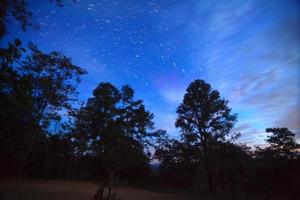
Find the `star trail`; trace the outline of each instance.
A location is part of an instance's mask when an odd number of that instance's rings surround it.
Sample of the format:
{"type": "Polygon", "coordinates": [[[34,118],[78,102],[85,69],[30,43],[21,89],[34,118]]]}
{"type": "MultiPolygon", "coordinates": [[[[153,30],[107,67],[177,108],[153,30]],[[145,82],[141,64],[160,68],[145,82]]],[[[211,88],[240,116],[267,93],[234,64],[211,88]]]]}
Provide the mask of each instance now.
{"type": "Polygon", "coordinates": [[[8,27],[9,32],[3,43],[18,37],[25,42],[33,41],[41,49],[47,52],[55,50],[61,51],[75,63],[87,70],[88,74],[84,76],[78,88],[80,100],[85,100],[91,96],[93,90],[99,82],[108,81],[118,86],[129,84],[136,92],[136,97],[144,100],[146,106],[155,116],[156,127],[167,130],[168,134],[175,138],[179,137],[179,131],[175,128],[176,108],[182,100],[187,85],[195,79],[202,79],[206,81],[219,91],[223,97],[229,100],[229,105],[238,116],[238,122],[233,130],[242,133],[241,141],[253,145],[264,143],[265,136],[264,128],[275,126],[284,126],[294,131],[299,139],[300,135],[300,7],[299,1],[262,1],[258,0],[248,1],[220,1],[176,0],[146,1],[142,0],[96,1],[86,1],[82,0],[74,3],[65,0],[65,5],[61,8],[52,3],[35,0],[30,0],[29,6],[33,13],[35,23],[39,24],[40,30],[21,31],[18,24],[12,22],[8,27]]]}

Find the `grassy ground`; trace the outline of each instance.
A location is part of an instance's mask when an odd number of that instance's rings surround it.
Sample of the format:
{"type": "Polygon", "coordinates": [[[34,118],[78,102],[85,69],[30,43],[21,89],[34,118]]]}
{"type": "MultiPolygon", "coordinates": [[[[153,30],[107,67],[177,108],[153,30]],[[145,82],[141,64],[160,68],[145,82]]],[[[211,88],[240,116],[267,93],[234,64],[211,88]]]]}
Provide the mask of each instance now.
{"type": "MultiPolygon", "coordinates": [[[[76,182],[64,181],[42,180],[2,180],[0,183],[0,199],[3,200],[92,200],[94,195],[97,190],[97,184],[90,182],[76,182]]],[[[117,194],[117,200],[186,200],[196,200],[196,198],[189,198],[184,195],[149,191],[147,190],[126,186],[127,187],[119,187],[117,194]]]]}

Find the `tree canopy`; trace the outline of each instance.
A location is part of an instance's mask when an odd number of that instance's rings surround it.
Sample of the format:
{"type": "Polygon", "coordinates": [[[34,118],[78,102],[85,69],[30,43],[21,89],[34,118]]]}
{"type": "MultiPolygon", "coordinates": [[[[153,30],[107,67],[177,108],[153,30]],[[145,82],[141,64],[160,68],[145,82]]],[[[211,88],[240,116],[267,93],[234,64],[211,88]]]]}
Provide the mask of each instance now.
{"type": "Polygon", "coordinates": [[[270,145],[267,149],[274,151],[276,155],[283,156],[288,158],[292,158],[297,155],[297,151],[299,151],[300,145],[296,142],[295,138],[295,134],[286,128],[268,128],[267,127],[266,132],[272,134],[268,136],[266,140],[269,145],[270,145]]]}
{"type": "Polygon", "coordinates": [[[1,111],[1,129],[0,134],[2,139],[1,152],[5,155],[5,148],[13,149],[9,152],[13,154],[19,151],[22,155],[10,155],[13,157],[20,157],[20,170],[22,171],[35,139],[37,139],[38,135],[47,133],[49,126],[53,120],[59,121],[61,117],[58,113],[71,108],[71,103],[76,100],[76,86],[80,80],[80,76],[86,72],[83,69],[73,64],[70,59],[58,52],[52,52],[48,54],[41,51],[33,44],[29,44],[28,48],[23,48],[20,41],[17,40],[13,43],[9,43],[8,48],[1,49],[1,80],[0,89],[1,103],[0,107],[1,111]],[[12,138],[18,141],[11,141],[12,138]]]}
{"type": "MultiPolygon", "coordinates": [[[[34,29],[38,29],[39,25],[35,23],[33,19],[33,15],[32,11],[28,8],[28,4],[27,0],[2,0],[0,6],[0,41],[7,32],[7,23],[11,23],[12,18],[17,21],[20,25],[22,30],[25,31],[30,27],[34,29]]],[[[62,7],[63,5],[63,1],[61,0],[48,0],[48,2],[55,2],[57,6],[62,7]]],[[[71,0],[72,2],[76,2],[76,0],[71,0]]]]}
{"type": "Polygon", "coordinates": [[[203,148],[211,141],[225,141],[227,136],[229,135],[231,129],[236,121],[236,115],[231,113],[231,110],[228,106],[228,102],[220,97],[220,95],[218,91],[212,89],[210,85],[206,83],[202,80],[194,80],[188,87],[184,96],[183,102],[179,105],[177,109],[178,117],[176,121],[176,127],[179,127],[182,133],[183,140],[184,140],[190,143],[199,143],[203,148]]]}

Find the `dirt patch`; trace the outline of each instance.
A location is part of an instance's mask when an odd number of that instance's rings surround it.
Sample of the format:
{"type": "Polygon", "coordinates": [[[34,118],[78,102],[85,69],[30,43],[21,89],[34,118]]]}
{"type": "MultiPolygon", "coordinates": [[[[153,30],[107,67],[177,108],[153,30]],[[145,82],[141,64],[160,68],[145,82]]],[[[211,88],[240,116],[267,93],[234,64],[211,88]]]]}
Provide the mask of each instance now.
{"type": "MultiPolygon", "coordinates": [[[[95,193],[97,189],[97,185],[92,182],[75,182],[65,181],[43,180],[33,180],[4,180],[0,181],[0,199],[3,200],[69,200],[92,200],[95,193]]],[[[117,200],[180,200],[191,199],[182,195],[161,193],[148,191],[131,187],[120,187],[117,193],[117,200]]]]}

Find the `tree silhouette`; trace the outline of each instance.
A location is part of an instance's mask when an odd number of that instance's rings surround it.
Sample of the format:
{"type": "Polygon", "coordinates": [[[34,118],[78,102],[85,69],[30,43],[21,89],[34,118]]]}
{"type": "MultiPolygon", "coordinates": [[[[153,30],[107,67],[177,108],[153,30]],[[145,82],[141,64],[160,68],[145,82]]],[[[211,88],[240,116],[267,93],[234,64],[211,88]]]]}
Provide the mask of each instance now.
{"type": "Polygon", "coordinates": [[[295,138],[295,134],[290,131],[286,128],[267,128],[266,131],[268,133],[273,133],[265,140],[271,145],[266,149],[273,151],[279,156],[283,156],[288,158],[289,159],[294,158],[297,154],[298,149],[299,151],[300,145],[296,142],[295,138]]]}
{"type": "Polygon", "coordinates": [[[1,166],[3,172],[9,175],[18,173],[21,160],[24,158],[24,143],[27,143],[29,139],[28,133],[34,126],[34,121],[32,115],[32,106],[31,83],[28,77],[20,75],[13,65],[19,62],[22,54],[20,41],[18,39],[13,43],[9,43],[8,47],[0,50],[0,62],[1,60],[0,71],[0,113],[0,155],[1,163],[7,163],[1,166]]]}
{"type": "MultiPolygon", "coordinates": [[[[26,31],[28,27],[31,27],[35,29],[39,28],[39,26],[33,22],[33,18],[32,11],[29,10],[27,1],[25,0],[1,0],[0,9],[0,41],[7,32],[7,23],[10,23],[9,18],[9,17],[13,17],[17,22],[19,22],[21,27],[23,31],[26,31]]],[[[64,5],[63,4],[62,0],[49,0],[49,2],[55,1],[57,6],[61,7],[64,5]]],[[[72,2],[76,2],[76,0],[71,0],[72,2]]]]}
{"type": "Polygon", "coordinates": [[[76,116],[74,134],[78,144],[85,144],[85,153],[89,152],[98,159],[102,166],[108,173],[108,178],[109,198],[112,198],[112,188],[114,184],[115,178],[118,172],[126,173],[128,171],[132,172],[140,166],[146,166],[149,161],[149,157],[145,153],[146,147],[153,144],[153,139],[159,136],[159,132],[155,131],[153,125],[153,115],[149,112],[145,110],[142,100],[134,100],[134,91],[127,85],[122,87],[120,92],[116,87],[109,83],[101,83],[93,90],[93,97],[89,98],[86,104],[78,111],[76,116]],[[81,138],[85,142],[80,142],[81,138]]]}
{"type": "Polygon", "coordinates": [[[6,28],[6,24],[8,21],[7,17],[11,15],[21,24],[21,28],[25,31],[28,26],[33,26],[33,24],[31,20],[32,12],[28,10],[26,1],[24,0],[14,0],[16,1],[8,0],[2,0],[0,6],[0,40],[5,35],[7,31],[6,28]]]}
{"type": "Polygon", "coordinates": [[[212,194],[214,190],[211,171],[211,165],[210,163],[213,146],[218,142],[224,142],[228,139],[231,129],[236,121],[236,115],[231,113],[231,109],[227,106],[228,102],[220,97],[220,95],[218,91],[211,89],[213,88],[202,80],[196,80],[188,86],[182,103],[177,108],[178,117],[175,125],[181,129],[182,137],[183,141],[190,145],[198,148],[198,150],[203,152],[203,160],[207,175],[209,190],[212,194]]]}
{"type": "Polygon", "coordinates": [[[86,72],[72,63],[70,59],[58,52],[44,53],[31,43],[26,50],[20,46],[21,42],[17,39],[14,44],[9,44],[8,49],[1,49],[1,75],[4,80],[1,85],[1,111],[3,120],[1,124],[1,134],[5,140],[10,140],[15,137],[20,137],[21,139],[17,141],[9,142],[1,148],[4,152],[6,148],[18,148],[17,152],[22,152],[20,167],[20,172],[23,171],[35,139],[39,137],[38,135],[42,133],[47,133],[49,125],[55,120],[60,120],[59,112],[65,109],[70,109],[72,101],[76,100],[76,85],[80,80],[80,76],[86,72]]]}
{"type": "Polygon", "coordinates": [[[48,54],[42,52],[34,45],[30,43],[29,48],[30,52],[31,52],[21,64],[19,68],[23,76],[26,76],[30,78],[32,83],[32,95],[34,99],[34,116],[37,121],[37,124],[47,127],[50,120],[59,118],[58,111],[63,109],[67,109],[71,107],[70,103],[76,101],[76,86],[80,81],[80,76],[86,72],[81,68],[73,64],[70,58],[68,58],[60,53],[55,51],[48,54]]]}
{"type": "Polygon", "coordinates": [[[155,158],[161,161],[160,166],[160,177],[163,183],[167,184],[171,186],[179,187],[188,188],[194,185],[195,177],[196,170],[199,165],[199,155],[198,157],[199,150],[197,147],[193,146],[187,144],[174,139],[165,138],[164,140],[160,141],[158,146],[157,146],[155,154],[155,158]]]}
{"type": "Polygon", "coordinates": [[[267,128],[266,132],[271,134],[267,136],[266,142],[270,145],[265,148],[256,148],[254,160],[256,164],[257,177],[259,177],[259,182],[256,183],[259,188],[261,193],[265,194],[269,199],[297,199],[298,194],[299,176],[298,170],[300,165],[299,146],[295,139],[295,134],[290,131],[286,128],[267,128]]]}

